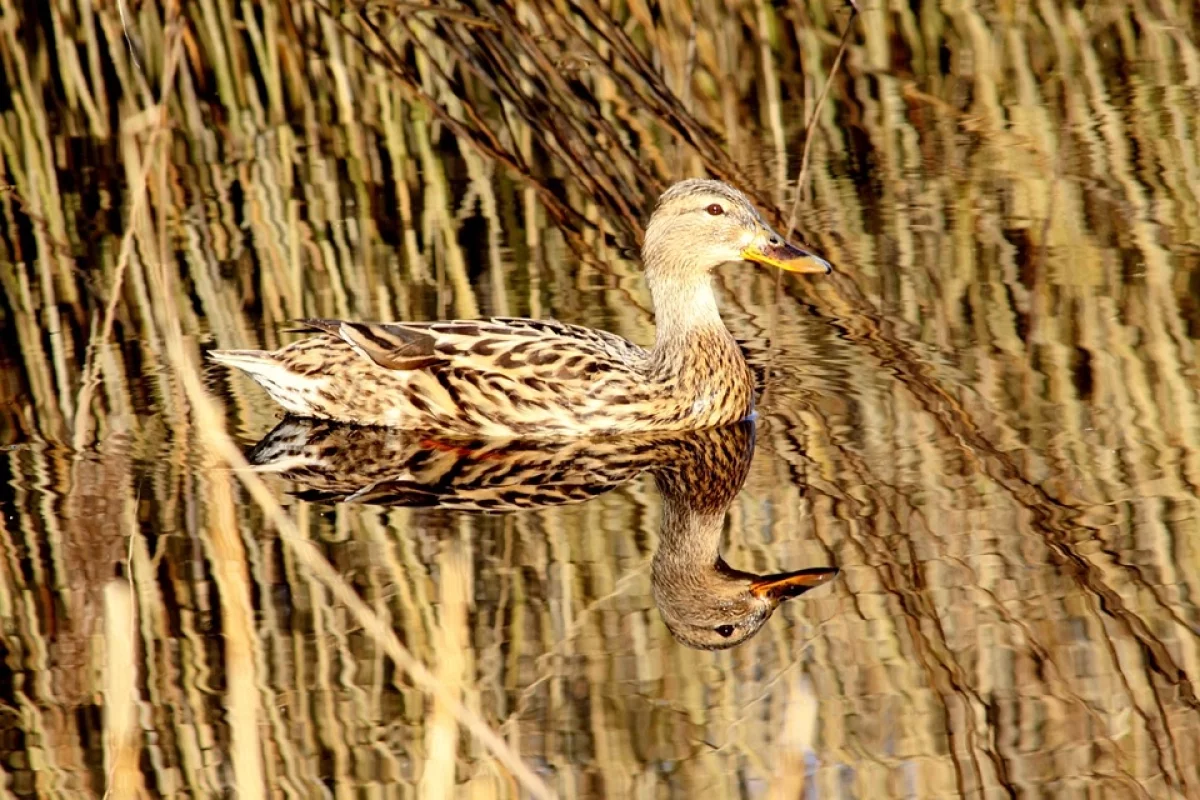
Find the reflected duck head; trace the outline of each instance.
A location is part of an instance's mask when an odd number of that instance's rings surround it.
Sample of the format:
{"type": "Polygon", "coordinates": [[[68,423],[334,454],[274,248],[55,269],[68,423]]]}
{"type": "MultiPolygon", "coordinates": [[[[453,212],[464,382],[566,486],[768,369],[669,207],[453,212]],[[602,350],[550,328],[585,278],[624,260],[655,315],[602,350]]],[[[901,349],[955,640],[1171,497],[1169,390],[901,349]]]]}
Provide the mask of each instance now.
{"type": "Polygon", "coordinates": [[[743,261],[756,262],[791,272],[827,274],[833,269],[828,262],[805,249],[790,243],[770,226],[742,192],[721,181],[701,179],[688,179],[674,184],[660,198],[648,224],[642,250],[648,279],[652,283],[672,278],[701,277],[723,263],[743,261]]]}
{"type": "Polygon", "coordinates": [[[652,575],[653,595],[663,620],[673,637],[683,644],[696,649],[717,650],[730,648],[742,643],[757,633],[784,600],[797,597],[832,580],[840,572],[836,567],[813,568],[762,576],[733,569],[719,558],[710,571],[671,575],[660,568],[652,575]]]}
{"type": "Polygon", "coordinates": [[[755,424],[745,423],[692,436],[693,447],[684,449],[676,460],[654,473],[663,503],[659,543],[651,564],[652,595],[667,629],[683,646],[714,651],[737,646],[757,633],[784,600],[799,596],[837,577],[839,570],[833,567],[808,568],[764,576],[730,567],[719,553],[727,512],[746,482],[754,450],[755,424]]]}

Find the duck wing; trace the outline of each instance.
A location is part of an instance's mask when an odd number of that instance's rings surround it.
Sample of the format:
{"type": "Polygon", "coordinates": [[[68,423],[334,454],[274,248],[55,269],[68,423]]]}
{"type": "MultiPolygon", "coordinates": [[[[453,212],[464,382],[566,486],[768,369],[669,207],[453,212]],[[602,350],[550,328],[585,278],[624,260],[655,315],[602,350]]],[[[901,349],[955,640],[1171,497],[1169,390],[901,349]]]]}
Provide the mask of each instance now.
{"type": "Polygon", "coordinates": [[[328,319],[305,319],[300,325],[320,333],[272,353],[214,351],[213,358],[248,371],[288,412],[367,425],[380,425],[462,435],[515,436],[552,436],[639,430],[654,426],[654,418],[675,411],[668,403],[664,412],[661,387],[648,380],[649,352],[614,334],[548,320],[492,318],[476,320],[365,323],[328,319]]]}
{"type": "Polygon", "coordinates": [[[588,377],[617,363],[635,363],[646,357],[646,350],[615,334],[556,321],[498,317],[479,320],[457,320],[421,323],[400,322],[382,323],[365,323],[326,319],[307,319],[299,321],[304,329],[319,331],[338,337],[362,357],[385,369],[404,371],[425,369],[441,364],[460,369],[494,372],[529,370],[557,380],[588,377]]]}

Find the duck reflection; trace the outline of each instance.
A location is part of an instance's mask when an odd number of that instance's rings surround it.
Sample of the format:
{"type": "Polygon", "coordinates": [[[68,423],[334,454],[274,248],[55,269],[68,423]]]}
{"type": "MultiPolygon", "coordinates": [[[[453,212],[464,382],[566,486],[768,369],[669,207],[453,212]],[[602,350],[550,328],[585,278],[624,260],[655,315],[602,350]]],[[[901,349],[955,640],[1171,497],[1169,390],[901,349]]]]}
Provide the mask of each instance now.
{"type": "Polygon", "coordinates": [[[652,473],[663,499],[660,544],[651,563],[652,596],[667,627],[679,642],[698,649],[721,649],[735,646],[756,634],[783,600],[798,596],[836,577],[837,568],[821,567],[763,576],[729,567],[718,551],[726,513],[746,480],[754,448],[754,422],[685,433],[660,433],[591,440],[548,441],[433,438],[407,431],[349,426],[314,419],[286,418],[248,453],[249,460],[258,470],[275,472],[299,485],[296,496],[314,502],[357,502],[389,506],[428,507],[496,513],[580,503],[618,487],[646,471],[652,473]]]}

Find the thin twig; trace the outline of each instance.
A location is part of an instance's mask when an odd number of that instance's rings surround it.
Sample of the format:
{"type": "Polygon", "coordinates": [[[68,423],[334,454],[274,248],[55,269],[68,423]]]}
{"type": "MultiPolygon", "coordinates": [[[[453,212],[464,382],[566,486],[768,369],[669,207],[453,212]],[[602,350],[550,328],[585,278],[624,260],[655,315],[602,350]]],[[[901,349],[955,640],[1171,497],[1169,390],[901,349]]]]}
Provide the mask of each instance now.
{"type": "Polygon", "coordinates": [[[467,12],[411,2],[403,2],[399,0],[369,0],[363,4],[361,10],[383,10],[390,11],[403,16],[421,14],[438,17],[470,27],[484,28],[490,30],[498,30],[499,26],[495,22],[467,12]]]}
{"type": "MultiPolygon", "coordinates": [[[[122,294],[124,279],[133,250],[134,231],[131,225],[123,235],[108,301],[99,333],[88,342],[80,388],[76,403],[76,417],[74,421],[73,443],[76,451],[83,447],[91,424],[90,405],[99,382],[100,350],[111,335],[116,313],[122,294]]],[[[133,192],[129,218],[134,219],[149,202],[148,178],[156,149],[168,128],[167,101],[181,56],[182,28],[176,24],[178,11],[168,21],[162,81],[157,109],[159,117],[146,140],[145,156],[133,192]]]]}
{"type": "Polygon", "coordinates": [[[794,198],[786,232],[787,237],[794,233],[799,204],[807,178],[813,134],[829,91],[840,68],[848,43],[848,39],[855,20],[859,12],[856,0],[849,0],[852,10],[842,34],[837,53],[828,78],[819,96],[811,116],[806,125],[800,170],[797,177],[794,198]]]}
{"type": "Polygon", "coordinates": [[[136,49],[129,35],[125,11],[125,4],[124,0],[117,0],[117,7],[122,27],[122,31],[129,50],[131,59],[135,67],[144,74],[144,70],[141,65],[137,55],[136,49]]]}
{"type": "MultiPolygon", "coordinates": [[[[789,239],[794,233],[800,200],[807,180],[814,132],[830,88],[840,68],[848,43],[849,36],[859,12],[856,0],[848,0],[851,7],[851,14],[844,28],[830,73],[820,93],[811,115],[806,124],[800,169],[797,177],[793,202],[785,235],[789,239]]],[[[777,310],[782,300],[782,289],[783,271],[776,271],[774,295],[768,327],[769,346],[763,392],[760,398],[760,404],[765,404],[776,375],[775,368],[777,310]]]]}
{"type": "MultiPolygon", "coordinates": [[[[680,104],[685,111],[690,114],[692,109],[692,84],[697,52],[697,33],[699,9],[693,7],[685,53],[685,59],[681,79],[679,99],[680,104]]],[[[675,161],[673,178],[687,177],[682,174],[686,158],[686,151],[684,142],[677,139],[675,143],[675,161]]]]}
{"type": "MultiPolygon", "coordinates": [[[[248,493],[307,572],[350,612],[366,633],[418,687],[450,712],[458,724],[508,769],[528,795],[543,800],[557,795],[484,719],[447,688],[443,682],[400,641],[391,625],[372,609],[333,567],[317,547],[302,534],[295,521],[283,508],[228,435],[222,411],[203,386],[198,368],[185,346],[180,322],[173,308],[168,306],[165,336],[169,358],[186,394],[203,446],[211,455],[232,467],[248,493]]],[[[163,277],[170,280],[172,275],[163,269],[163,277]]]]}

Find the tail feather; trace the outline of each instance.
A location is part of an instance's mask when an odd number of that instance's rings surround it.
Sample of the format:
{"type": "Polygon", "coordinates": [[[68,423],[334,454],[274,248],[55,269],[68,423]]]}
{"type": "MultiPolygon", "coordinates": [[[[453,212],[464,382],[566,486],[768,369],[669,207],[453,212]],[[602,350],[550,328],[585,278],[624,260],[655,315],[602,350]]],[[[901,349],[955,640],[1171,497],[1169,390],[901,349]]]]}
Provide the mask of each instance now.
{"type": "Polygon", "coordinates": [[[242,370],[263,387],[277,403],[290,412],[306,416],[314,412],[312,391],[322,382],[294,372],[273,353],[259,350],[212,350],[207,355],[215,362],[242,370]]]}
{"type": "Polygon", "coordinates": [[[253,375],[257,371],[274,366],[278,366],[278,362],[272,353],[267,351],[242,349],[243,350],[213,350],[208,352],[208,357],[218,363],[243,370],[253,375]]]}

